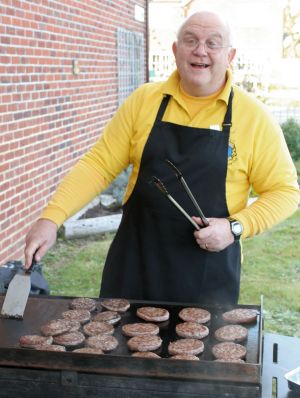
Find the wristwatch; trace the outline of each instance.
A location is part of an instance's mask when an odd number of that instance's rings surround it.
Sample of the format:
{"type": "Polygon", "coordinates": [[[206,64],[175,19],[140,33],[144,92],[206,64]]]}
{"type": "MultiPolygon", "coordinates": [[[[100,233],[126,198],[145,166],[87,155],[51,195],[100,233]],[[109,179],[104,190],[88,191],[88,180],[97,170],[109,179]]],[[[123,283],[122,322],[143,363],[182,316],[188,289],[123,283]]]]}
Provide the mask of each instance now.
{"type": "Polygon", "coordinates": [[[243,226],[238,220],[229,217],[228,220],[230,224],[231,231],[234,237],[234,240],[239,240],[241,235],[242,235],[243,231],[243,226]]]}

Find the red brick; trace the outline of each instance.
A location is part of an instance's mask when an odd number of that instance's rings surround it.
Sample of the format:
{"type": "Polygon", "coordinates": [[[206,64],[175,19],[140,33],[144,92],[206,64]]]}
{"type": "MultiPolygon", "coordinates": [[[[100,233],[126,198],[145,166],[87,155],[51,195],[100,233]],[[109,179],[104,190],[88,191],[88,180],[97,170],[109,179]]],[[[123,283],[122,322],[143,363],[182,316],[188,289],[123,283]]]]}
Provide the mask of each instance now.
{"type": "Polygon", "coordinates": [[[134,20],[134,4],[138,4],[146,9],[146,0],[135,1],[119,0],[112,2],[97,2],[93,0],[66,0],[62,2],[54,2],[49,8],[49,1],[29,2],[16,0],[5,1],[1,8],[0,44],[1,62],[0,70],[2,90],[0,94],[0,122],[1,126],[0,147],[0,264],[10,259],[20,259],[23,255],[24,241],[26,233],[55,189],[59,181],[84,152],[97,140],[104,126],[113,115],[118,105],[117,80],[116,28],[121,27],[146,34],[146,25],[134,20]],[[72,63],[73,59],[78,59],[80,70],[79,75],[72,75],[72,63]]]}

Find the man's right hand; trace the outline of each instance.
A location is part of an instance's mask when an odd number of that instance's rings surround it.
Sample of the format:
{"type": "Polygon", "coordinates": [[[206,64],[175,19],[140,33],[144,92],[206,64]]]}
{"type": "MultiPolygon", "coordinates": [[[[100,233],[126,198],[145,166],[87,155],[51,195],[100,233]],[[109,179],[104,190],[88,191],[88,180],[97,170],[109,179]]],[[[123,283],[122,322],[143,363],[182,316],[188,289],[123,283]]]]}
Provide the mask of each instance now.
{"type": "Polygon", "coordinates": [[[30,268],[34,256],[36,261],[39,262],[48,249],[53,246],[56,240],[57,234],[57,225],[53,222],[49,220],[45,219],[39,219],[33,226],[26,236],[25,251],[24,250],[25,258],[25,263],[24,265],[25,269],[30,268]]]}

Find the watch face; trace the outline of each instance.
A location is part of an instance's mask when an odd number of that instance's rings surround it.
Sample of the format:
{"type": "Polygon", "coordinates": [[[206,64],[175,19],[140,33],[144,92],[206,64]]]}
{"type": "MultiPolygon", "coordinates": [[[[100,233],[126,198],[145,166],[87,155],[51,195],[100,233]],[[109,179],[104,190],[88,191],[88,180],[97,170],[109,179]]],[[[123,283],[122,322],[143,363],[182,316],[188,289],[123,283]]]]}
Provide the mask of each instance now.
{"type": "Polygon", "coordinates": [[[243,231],[242,225],[237,221],[233,222],[232,223],[232,232],[236,235],[241,235],[243,231]]]}

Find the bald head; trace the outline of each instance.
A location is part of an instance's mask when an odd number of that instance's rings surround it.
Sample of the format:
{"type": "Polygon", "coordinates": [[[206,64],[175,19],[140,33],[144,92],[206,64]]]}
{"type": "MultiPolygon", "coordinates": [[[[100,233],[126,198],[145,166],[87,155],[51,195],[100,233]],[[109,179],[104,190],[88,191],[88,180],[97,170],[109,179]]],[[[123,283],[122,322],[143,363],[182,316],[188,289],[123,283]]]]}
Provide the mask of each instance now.
{"type": "Polygon", "coordinates": [[[232,45],[232,34],[231,29],[227,20],[218,14],[210,11],[199,11],[186,18],[180,27],[177,33],[177,39],[181,38],[182,33],[186,28],[193,27],[200,27],[206,29],[217,28],[224,32],[224,38],[231,47],[232,45]]]}

